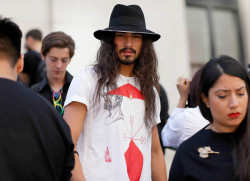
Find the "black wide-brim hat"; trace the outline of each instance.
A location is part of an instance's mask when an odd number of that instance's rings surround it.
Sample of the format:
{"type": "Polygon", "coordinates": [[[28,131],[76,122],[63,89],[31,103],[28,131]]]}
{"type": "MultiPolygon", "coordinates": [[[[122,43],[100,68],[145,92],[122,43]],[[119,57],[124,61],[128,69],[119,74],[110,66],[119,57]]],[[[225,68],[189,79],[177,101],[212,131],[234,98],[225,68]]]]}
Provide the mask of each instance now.
{"type": "Polygon", "coordinates": [[[137,5],[130,5],[128,6],[120,4],[117,4],[113,9],[110,19],[109,26],[108,28],[102,30],[98,30],[94,32],[94,35],[96,39],[102,40],[111,33],[114,32],[124,32],[137,33],[145,35],[153,41],[157,41],[160,37],[160,35],[151,31],[146,29],[146,25],[144,15],[141,8],[137,5]]]}

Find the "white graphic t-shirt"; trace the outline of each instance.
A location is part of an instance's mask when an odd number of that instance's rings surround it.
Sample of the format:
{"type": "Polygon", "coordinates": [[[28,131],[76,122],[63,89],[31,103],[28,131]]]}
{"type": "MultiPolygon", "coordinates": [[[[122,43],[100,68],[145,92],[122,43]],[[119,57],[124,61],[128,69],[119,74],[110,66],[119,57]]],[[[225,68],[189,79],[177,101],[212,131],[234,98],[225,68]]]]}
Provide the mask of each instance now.
{"type": "MultiPolygon", "coordinates": [[[[84,121],[84,125],[79,139],[77,145],[80,159],[83,171],[86,181],[146,181],[151,180],[151,131],[146,128],[144,121],[145,111],[144,96],[140,91],[140,87],[138,81],[133,77],[127,77],[120,75],[115,86],[109,92],[103,85],[100,95],[100,101],[97,106],[93,99],[95,92],[96,84],[97,80],[96,75],[93,69],[89,69],[79,73],[78,75],[74,76],[67,94],[65,106],[74,101],[85,104],[87,108],[87,113],[84,121]]],[[[155,91],[156,96],[157,116],[155,123],[157,125],[160,121],[160,103],[158,93],[155,91]]]]}

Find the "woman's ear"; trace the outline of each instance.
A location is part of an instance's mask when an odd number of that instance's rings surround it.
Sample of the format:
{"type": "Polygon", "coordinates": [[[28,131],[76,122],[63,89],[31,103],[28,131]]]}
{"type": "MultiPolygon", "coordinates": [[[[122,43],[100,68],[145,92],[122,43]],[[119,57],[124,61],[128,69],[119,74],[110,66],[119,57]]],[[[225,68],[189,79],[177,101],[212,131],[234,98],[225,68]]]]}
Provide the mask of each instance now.
{"type": "Polygon", "coordinates": [[[204,103],[208,109],[209,108],[210,108],[209,102],[207,97],[206,97],[204,93],[201,93],[201,98],[204,103]]]}

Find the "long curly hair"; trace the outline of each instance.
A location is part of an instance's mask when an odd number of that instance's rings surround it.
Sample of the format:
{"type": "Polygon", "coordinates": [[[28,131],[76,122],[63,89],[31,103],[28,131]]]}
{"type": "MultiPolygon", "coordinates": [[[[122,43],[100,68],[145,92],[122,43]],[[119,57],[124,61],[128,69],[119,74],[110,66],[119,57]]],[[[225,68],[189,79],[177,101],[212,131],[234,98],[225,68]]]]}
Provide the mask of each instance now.
{"type": "MultiPolygon", "coordinates": [[[[159,83],[158,85],[159,77],[157,71],[158,65],[158,61],[155,53],[153,44],[152,40],[144,36],[143,37],[143,43],[140,55],[138,59],[136,60],[133,73],[134,75],[139,81],[141,89],[141,93],[144,94],[145,110],[145,124],[148,129],[152,127],[155,123],[156,119],[156,104],[155,100],[156,94],[155,96],[154,86],[159,94],[159,83]]],[[[114,39],[114,33],[112,36],[108,36],[103,40],[101,41],[101,45],[97,53],[96,63],[94,65],[94,69],[97,75],[98,80],[97,83],[95,97],[95,101],[100,100],[100,94],[101,88],[104,84],[108,90],[111,90],[116,84],[117,79],[119,75],[120,67],[120,63],[118,59],[118,56],[115,50],[114,39]]]]}

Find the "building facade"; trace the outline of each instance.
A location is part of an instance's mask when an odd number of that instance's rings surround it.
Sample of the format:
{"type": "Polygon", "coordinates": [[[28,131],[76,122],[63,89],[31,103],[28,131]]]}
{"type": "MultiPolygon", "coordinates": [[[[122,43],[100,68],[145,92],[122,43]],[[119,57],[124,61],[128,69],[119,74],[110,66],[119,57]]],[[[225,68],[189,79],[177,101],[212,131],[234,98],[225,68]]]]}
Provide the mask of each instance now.
{"type": "Polygon", "coordinates": [[[88,66],[94,63],[97,50],[100,46],[100,42],[92,36],[94,31],[108,27],[109,18],[114,5],[119,3],[124,4],[137,4],[141,6],[145,15],[147,28],[161,35],[161,39],[154,44],[159,62],[159,68],[160,82],[166,90],[169,100],[170,113],[176,107],[179,97],[176,87],[176,81],[178,76],[182,75],[191,79],[196,70],[213,56],[223,54],[227,54],[233,56],[243,64],[246,68],[249,62],[250,42],[250,0],[162,0],[153,1],[151,0],[105,0],[45,0],[38,0],[34,1],[30,0],[0,0],[1,7],[0,14],[4,17],[10,17],[14,21],[19,24],[24,34],[29,30],[33,28],[37,28],[42,29],[44,36],[52,31],[63,31],[72,36],[76,43],[76,51],[71,63],[68,67],[68,71],[73,75],[88,66]]]}

